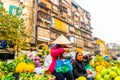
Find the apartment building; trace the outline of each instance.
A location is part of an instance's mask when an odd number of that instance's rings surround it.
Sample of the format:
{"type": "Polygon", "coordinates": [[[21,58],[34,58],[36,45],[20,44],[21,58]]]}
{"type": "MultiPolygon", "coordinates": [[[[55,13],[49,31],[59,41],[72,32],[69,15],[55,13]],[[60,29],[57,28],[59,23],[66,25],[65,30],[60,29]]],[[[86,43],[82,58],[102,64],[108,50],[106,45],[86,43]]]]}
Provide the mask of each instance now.
{"type": "Polygon", "coordinates": [[[37,44],[45,43],[48,44],[55,40],[58,36],[62,34],[66,36],[72,43],[72,46],[82,49],[87,50],[85,51],[91,52],[93,49],[92,29],[91,24],[91,18],[90,13],[86,10],[82,8],[73,0],[0,0],[8,11],[19,16],[24,18],[25,20],[26,28],[26,32],[28,32],[32,35],[31,36],[33,40],[33,37],[37,44]],[[19,9],[19,11],[15,10],[15,7],[13,6],[17,6],[16,10],[17,9],[19,9]],[[35,10],[37,14],[37,19],[35,16],[35,10]],[[22,12],[18,14],[18,12],[22,12]],[[14,5],[11,7],[9,6],[14,5]],[[9,9],[11,8],[12,10],[9,9]],[[36,2],[36,6],[35,4],[36,2]]]}
{"type": "Polygon", "coordinates": [[[93,51],[93,46],[92,31],[91,22],[90,24],[91,18],[90,13],[84,9],[80,7],[77,3],[72,0],[42,0],[40,1],[42,2],[38,3],[37,14],[37,42],[39,43],[43,42],[48,43],[50,43],[56,39],[60,34],[64,34],[72,43],[73,46],[80,48],[84,48],[85,50],[90,52],[93,51]]]}

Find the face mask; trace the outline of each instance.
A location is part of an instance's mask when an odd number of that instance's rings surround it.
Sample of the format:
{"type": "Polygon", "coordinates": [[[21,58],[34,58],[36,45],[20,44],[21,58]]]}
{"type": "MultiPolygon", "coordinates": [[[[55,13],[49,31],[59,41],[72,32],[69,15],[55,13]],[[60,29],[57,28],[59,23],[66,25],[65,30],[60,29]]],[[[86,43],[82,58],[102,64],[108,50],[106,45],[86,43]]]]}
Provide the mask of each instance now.
{"type": "Polygon", "coordinates": [[[63,58],[64,56],[65,58],[69,56],[68,54],[70,54],[68,52],[64,52],[63,54],[63,58]]]}

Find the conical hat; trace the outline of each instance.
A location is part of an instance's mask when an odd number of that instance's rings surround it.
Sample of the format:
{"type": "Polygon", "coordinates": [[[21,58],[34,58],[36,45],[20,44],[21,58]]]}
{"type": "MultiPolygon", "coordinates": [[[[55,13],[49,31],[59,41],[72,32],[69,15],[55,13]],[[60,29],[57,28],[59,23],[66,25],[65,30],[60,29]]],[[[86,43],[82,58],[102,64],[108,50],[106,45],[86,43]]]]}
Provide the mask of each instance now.
{"type": "Polygon", "coordinates": [[[52,43],[57,44],[71,44],[71,42],[63,35],[61,35],[52,43]]]}

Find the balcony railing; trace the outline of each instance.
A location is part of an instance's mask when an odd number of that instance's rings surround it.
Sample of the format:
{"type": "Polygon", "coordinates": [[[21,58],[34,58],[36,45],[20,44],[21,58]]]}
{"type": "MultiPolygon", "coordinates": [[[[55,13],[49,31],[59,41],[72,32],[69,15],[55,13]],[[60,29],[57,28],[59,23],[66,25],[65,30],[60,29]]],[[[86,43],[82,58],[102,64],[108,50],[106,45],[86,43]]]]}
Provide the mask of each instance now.
{"type": "Polygon", "coordinates": [[[39,10],[38,13],[38,14],[37,18],[39,18],[37,19],[42,18],[48,21],[51,21],[51,16],[39,10]]]}
{"type": "Polygon", "coordinates": [[[59,6],[60,10],[66,11],[65,12],[67,13],[68,12],[66,7],[65,7],[61,5],[59,6]]]}

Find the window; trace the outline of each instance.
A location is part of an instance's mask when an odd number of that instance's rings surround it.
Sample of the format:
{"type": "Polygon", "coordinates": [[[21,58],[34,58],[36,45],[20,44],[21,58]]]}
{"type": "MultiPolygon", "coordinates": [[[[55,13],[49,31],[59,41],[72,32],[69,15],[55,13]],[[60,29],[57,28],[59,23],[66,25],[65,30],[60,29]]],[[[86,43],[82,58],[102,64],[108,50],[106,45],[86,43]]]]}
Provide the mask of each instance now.
{"type": "Polygon", "coordinates": [[[70,41],[71,43],[75,43],[75,36],[70,36],[70,41]]]}
{"type": "Polygon", "coordinates": [[[78,9],[78,4],[76,2],[72,1],[72,6],[76,9],[78,9]]]}

